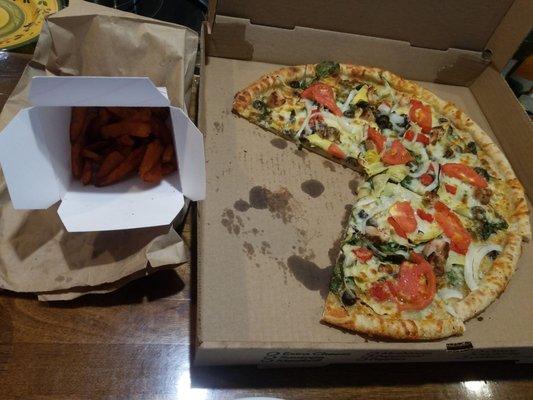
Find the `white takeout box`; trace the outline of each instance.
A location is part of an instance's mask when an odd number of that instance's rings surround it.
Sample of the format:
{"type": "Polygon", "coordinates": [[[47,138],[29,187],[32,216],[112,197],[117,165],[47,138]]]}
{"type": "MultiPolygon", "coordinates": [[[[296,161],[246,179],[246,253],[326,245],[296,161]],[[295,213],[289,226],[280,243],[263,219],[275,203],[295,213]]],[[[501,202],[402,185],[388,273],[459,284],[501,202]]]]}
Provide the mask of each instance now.
{"type": "Polygon", "coordinates": [[[62,200],[57,212],[68,232],[99,231],[169,225],[184,205],[184,196],[194,201],[205,198],[205,164],[202,134],[181,109],[170,106],[169,101],[148,78],[130,77],[36,77],[31,82],[29,100],[33,106],[20,111],[0,134],[0,162],[14,208],[19,209],[45,209],[62,200]],[[71,176],[69,131],[72,106],[120,106],[169,107],[178,164],[178,171],[165,177],[158,185],[146,184],[136,176],[122,182],[106,187],[84,186],[71,176]]]}

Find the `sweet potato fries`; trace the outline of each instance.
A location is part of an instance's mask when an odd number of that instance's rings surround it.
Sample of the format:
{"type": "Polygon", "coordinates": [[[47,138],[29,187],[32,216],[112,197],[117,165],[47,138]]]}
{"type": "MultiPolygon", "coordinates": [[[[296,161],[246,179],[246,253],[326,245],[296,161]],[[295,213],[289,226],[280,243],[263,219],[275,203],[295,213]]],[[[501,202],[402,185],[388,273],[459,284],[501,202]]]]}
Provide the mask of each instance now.
{"type": "Polygon", "coordinates": [[[146,182],[153,183],[159,182],[163,176],[175,172],[177,165],[171,131],[167,123],[169,116],[168,109],[162,108],[132,107],[73,107],[70,128],[71,154],[71,166],[73,176],[85,185],[107,186],[123,180],[136,173],[146,182]]]}

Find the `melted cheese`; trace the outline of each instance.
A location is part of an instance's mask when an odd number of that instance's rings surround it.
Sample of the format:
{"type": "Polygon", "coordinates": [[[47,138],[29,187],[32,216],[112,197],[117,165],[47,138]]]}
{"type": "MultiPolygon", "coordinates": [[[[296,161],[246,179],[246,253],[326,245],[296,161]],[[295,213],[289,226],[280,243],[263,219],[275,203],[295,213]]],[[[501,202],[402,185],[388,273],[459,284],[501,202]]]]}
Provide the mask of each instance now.
{"type": "Polygon", "coordinates": [[[393,315],[398,313],[398,308],[395,302],[389,301],[380,302],[374,299],[370,296],[366,294],[362,296],[362,301],[364,301],[376,314],[381,315],[393,315]]]}

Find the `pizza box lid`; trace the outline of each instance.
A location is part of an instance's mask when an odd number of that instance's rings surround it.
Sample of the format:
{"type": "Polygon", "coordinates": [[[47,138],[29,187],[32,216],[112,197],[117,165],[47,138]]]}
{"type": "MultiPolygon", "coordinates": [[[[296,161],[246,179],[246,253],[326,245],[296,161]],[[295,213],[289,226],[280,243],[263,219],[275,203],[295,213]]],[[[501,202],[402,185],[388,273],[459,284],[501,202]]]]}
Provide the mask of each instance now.
{"type": "Polygon", "coordinates": [[[526,0],[503,0],[499,1],[471,0],[467,2],[460,0],[430,0],[414,2],[410,0],[391,1],[387,0],[338,0],[326,2],[322,0],[309,0],[304,2],[297,0],[248,0],[218,1],[214,0],[210,2],[208,18],[211,28],[215,21],[215,14],[248,19],[255,24],[288,29],[292,29],[296,26],[363,35],[379,38],[385,38],[409,42],[412,46],[443,50],[452,48],[482,52],[501,70],[511,57],[531,28],[533,17],[533,2],[526,0]]]}
{"type": "Polygon", "coordinates": [[[170,224],[184,205],[184,195],[194,201],[205,197],[205,178],[203,144],[203,136],[180,108],[171,107],[164,90],[158,90],[148,78],[128,77],[34,77],[31,83],[29,97],[32,107],[21,110],[0,134],[0,161],[14,209],[46,209],[61,199],[58,213],[67,230],[71,232],[96,231],[137,228],[170,224]],[[180,171],[166,177],[157,185],[147,185],[136,177],[107,187],[84,186],[71,178],[70,167],[70,148],[69,133],[71,106],[128,106],[169,107],[178,163],[180,171]]]}

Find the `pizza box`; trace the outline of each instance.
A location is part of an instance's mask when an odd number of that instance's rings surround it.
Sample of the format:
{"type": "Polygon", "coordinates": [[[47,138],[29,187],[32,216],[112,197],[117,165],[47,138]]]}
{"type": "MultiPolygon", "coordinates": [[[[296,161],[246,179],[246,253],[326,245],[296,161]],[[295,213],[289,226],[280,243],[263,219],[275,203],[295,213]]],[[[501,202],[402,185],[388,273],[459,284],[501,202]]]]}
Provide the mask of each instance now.
{"type": "Polygon", "coordinates": [[[435,341],[417,342],[382,341],[347,332],[319,323],[331,271],[360,178],[355,172],[306,151],[230,113],[234,94],[261,76],[281,66],[314,63],[324,60],[379,66],[416,81],[441,97],[457,104],[496,140],[507,156],[531,198],[533,194],[533,126],[499,72],[528,32],[533,15],[532,2],[507,0],[499,2],[469,1],[467,7],[462,0],[414,2],[408,1],[338,1],[331,4],[316,0],[305,2],[274,0],[269,2],[236,0],[212,5],[204,31],[199,108],[199,126],[205,135],[207,186],[207,198],[198,207],[198,306],[194,363],[198,365],[249,364],[270,367],[326,365],[333,363],[498,360],[533,361],[533,316],[531,306],[533,243],[524,247],[517,271],[503,295],[479,316],[467,322],[465,335],[435,341]]]}
{"type": "Polygon", "coordinates": [[[164,90],[160,91],[148,78],[126,77],[34,77],[31,83],[28,101],[34,106],[20,111],[0,134],[0,161],[14,209],[46,209],[61,200],[58,213],[68,232],[100,231],[169,225],[185,204],[184,196],[192,200],[199,200],[205,197],[205,173],[202,135],[181,109],[171,106],[164,90]],[[165,177],[158,185],[147,185],[137,177],[106,187],[84,186],[79,182],[72,179],[70,168],[70,147],[69,134],[71,106],[128,106],[169,107],[178,163],[178,171],[165,177]]]}

